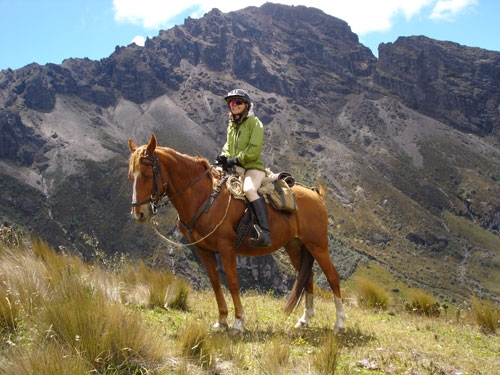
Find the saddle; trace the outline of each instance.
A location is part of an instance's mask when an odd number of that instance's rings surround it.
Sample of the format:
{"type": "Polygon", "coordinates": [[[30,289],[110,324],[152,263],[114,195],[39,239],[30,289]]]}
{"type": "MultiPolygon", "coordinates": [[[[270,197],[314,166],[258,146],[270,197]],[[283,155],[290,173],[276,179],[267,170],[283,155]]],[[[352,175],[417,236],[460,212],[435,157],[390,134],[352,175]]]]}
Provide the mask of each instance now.
{"type": "MultiPolygon", "coordinates": [[[[243,192],[243,182],[244,168],[236,167],[240,170],[235,174],[229,174],[219,168],[213,169],[213,191],[205,202],[198,209],[191,221],[187,224],[179,221],[189,234],[191,241],[194,241],[191,230],[198,219],[203,212],[208,212],[221,190],[225,182],[228,189],[234,198],[246,200],[247,208],[238,223],[236,230],[237,237],[236,246],[238,248],[253,227],[255,218],[243,192]]],[[[267,203],[270,203],[275,209],[290,212],[297,210],[294,192],[290,189],[296,182],[289,172],[282,172],[276,175],[269,172],[264,180],[258,193],[265,197],[267,203]]]]}
{"type": "MultiPolygon", "coordinates": [[[[259,195],[263,196],[268,204],[271,204],[275,209],[279,210],[292,211],[296,210],[295,198],[291,189],[295,184],[295,180],[289,172],[282,172],[275,174],[266,169],[266,176],[263,180],[261,185],[258,191],[259,195]],[[280,196],[284,196],[287,195],[294,199],[289,202],[283,202],[283,200],[280,196]]],[[[235,173],[227,175],[226,186],[233,196],[235,198],[245,200],[246,198],[243,191],[243,178],[245,170],[240,167],[235,167],[235,173]]],[[[289,198],[283,198],[286,200],[289,198]]]]}
{"type": "MultiPolygon", "coordinates": [[[[258,191],[259,194],[265,198],[266,203],[270,204],[274,209],[287,212],[297,211],[297,207],[294,193],[291,187],[295,184],[295,180],[289,172],[281,172],[278,174],[267,173],[258,191]]],[[[238,223],[236,230],[237,237],[236,242],[236,248],[238,248],[249,233],[254,224],[255,219],[243,192],[243,181],[244,169],[238,167],[236,174],[229,176],[226,183],[227,188],[235,198],[245,200],[247,204],[247,208],[238,223]]]]}

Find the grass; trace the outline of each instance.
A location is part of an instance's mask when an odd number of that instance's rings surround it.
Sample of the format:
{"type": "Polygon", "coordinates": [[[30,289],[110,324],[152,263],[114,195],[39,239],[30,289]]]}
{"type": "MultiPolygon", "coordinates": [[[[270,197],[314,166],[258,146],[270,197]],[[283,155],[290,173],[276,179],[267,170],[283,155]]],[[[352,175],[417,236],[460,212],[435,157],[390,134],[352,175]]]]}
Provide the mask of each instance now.
{"type": "Polygon", "coordinates": [[[336,373],[340,355],[341,343],[338,337],[332,333],[328,333],[325,339],[314,360],[314,365],[318,372],[322,374],[334,374],[336,373]]]}
{"type": "MultiPolygon", "coordinates": [[[[345,375],[350,374],[495,374],[500,365],[497,331],[484,328],[498,321],[498,308],[491,302],[475,300],[458,316],[410,313],[392,298],[387,300],[388,312],[375,303],[375,309],[360,308],[355,303],[359,279],[348,280],[344,287],[347,314],[346,331],[342,336],[333,334],[334,308],[331,293],[317,289],[315,301],[316,314],[308,329],[292,329],[302,312],[297,311],[288,316],[283,313],[285,298],[253,291],[244,293],[242,298],[246,312],[246,332],[240,336],[230,336],[227,331],[216,331],[211,328],[217,317],[216,304],[211,290],[191,290],[184,281],[179,281],[172,275],[140,265],[126,265],[120,269],[106,270],[94,264],[84,264],[78,257],[57,253],[42,242],[36,241],[28,247],[0,245],[0,329],[2,333],[0,344],[0,373],[30,374],[114,374],[308,374],[312,375],[329,374],[345,375]],[[170,297],[180,295],[179,303],[168,302],[170,297]]],[[[366,282],[370,291],[380,297],[379,283],[366,282]]],[[[423,305],[429,304],[428,296],[422,295],[417,299],[423,305]]],[[[388,280],[384,278],[382,290],[388,289],[388,280]]]]}
{"type": "Polygon", "coordinates": [[[421,290],[416,290],[412,292],[410,301],[406,305],[406,309],[410,312],[430,317],[435,316],[439,316],[441,312],[441,307],[434,296],[421,290]]]}
{"type": "Polygon", "coordinates": [[[491,301],[484,300],[480,300],[476,297],[472,297],[473,308],[473,312],[477,325],[486,332],[495,334],[500,324],[500,310],[497,306],[496,308],[491,301]]]}
{"type": "Polygon", "coordinates": [[[387,291],[379,284],[373,281],[368,278],[364,278],[360,277],[357,281],[358,289],[358,301],[361,306],[368,308],[386,310],[389,305],[389,295],[387,291]]]}
{"type": "Polygon", "coordinates": [[[5,284],[0,284],[0,331],[9,332],[16,330],[20,315],[20,307],[16,302],[15,297],[5,284]]]}

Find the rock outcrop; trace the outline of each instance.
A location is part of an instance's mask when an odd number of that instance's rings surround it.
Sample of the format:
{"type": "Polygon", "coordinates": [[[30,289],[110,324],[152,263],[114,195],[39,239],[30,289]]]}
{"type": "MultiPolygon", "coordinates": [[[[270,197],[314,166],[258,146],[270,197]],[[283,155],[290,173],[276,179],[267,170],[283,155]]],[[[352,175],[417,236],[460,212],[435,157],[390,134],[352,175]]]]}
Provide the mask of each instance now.
{"type": "Polygon", "coordinates": [[[500,100],[498,94],[500,75],[500,53],[461,45],[452,42],[438,41],[422,36],[417,37],[400,37],[393,43],[379,45],[379,59],[376,73],[374,77],[376,82],[401,98],[409,107],[453,126],[462,131],[484,136],[491,135],[500,136],[500,100]]]}

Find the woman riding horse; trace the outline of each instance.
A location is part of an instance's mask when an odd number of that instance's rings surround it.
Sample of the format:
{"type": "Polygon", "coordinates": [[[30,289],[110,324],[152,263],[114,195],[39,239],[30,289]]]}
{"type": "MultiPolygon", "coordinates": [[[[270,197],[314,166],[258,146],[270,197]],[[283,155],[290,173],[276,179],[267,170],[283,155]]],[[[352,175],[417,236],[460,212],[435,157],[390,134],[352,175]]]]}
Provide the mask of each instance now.
{"type": "Polygon", "coordinates": [[[218,321],[213,327],[227,327],[228,309],[222,288],[219,267],[219,259],[224,269],[227,285],[233,301],[234,315],[233,332],[243,332],[245,315],[240,296],[236,255],[257,256],[269,254],[283,247],[290,258],[292,266],[298,271],[296,280],[285,309],[289,314],[296,306],[305,293],[305,310],[295,327],[305,327],[314,314],[313,297],[313,265],[315,260],[325,275],[334,295],[336,314],[335,330],[340,331],[344,329],[344,314],[338,273],[331,261],[328,244],[328,215],[323,197],[324,189],[311,189],[297,184],[293,187],[298,209],[290,213],[269,209],[269,222],[272,227],[271,245],[252,248],[247,238],[236,248],[237,233],[235,229],[246,208],[242,200],[234,199],[226,186],[217,185],[218,193],[214,197],[214,183],[216,179],[207,160],[186,155],[167,147],[158,147],[154,133],[148,144],[137,147],[133,140],[128,140],[131,152],[129,166],[129,177],[133,184],[132,201],[132,217],[139,222],[152,221],[158,208],[171,202],[177,211],[180,230],[193,247],[205,267],[215,295],[219,313],[218,321]]]}
{"type": "Polygon", "coordinates": [[[253,110],[254,104],[251,97],[245,90],[235,89],[227,94],[224,98],[229,108],[229,122],[227,132],[227,140],[220,154],[216,160],[226,171],[236,165],[245,168],[243,191],[257,220],[258,224],[254,225],[254,235],[248,240],[251,247],[271,246],[271,239],[266,202],[257,192],[266,174],[261,157],[264,133],[262,123],[254,114],[253,110]]]}

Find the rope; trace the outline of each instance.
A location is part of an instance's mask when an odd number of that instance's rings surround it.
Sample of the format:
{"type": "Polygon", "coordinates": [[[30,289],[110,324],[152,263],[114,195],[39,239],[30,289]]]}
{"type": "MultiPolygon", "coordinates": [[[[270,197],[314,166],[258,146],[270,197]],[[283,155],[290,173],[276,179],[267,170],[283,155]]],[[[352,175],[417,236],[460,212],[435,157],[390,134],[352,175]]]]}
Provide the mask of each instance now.
{"type": "Polygon", "coordinates": [[[236,175],[230,175],[227,180],[226,183],[226,187],[235,198],[245,200],[245,195],[243,191],[243,183],[241,178],[236,175]]]}
{"type": "Polygon", "coordinates": [[[201,242],[206,239],[210,236],[221,226],[225,219],[227,215],[230,205],[232,194],[228,194],[229,198],[228,199],[228,203],[223,217],[220,222],[216,225],[212,231],[202,238],[194,242],[188,244],[178,243],[169,239],[165,236],[159,232],[157,228],[159,224],[158,223],[154,218],[151,220],[153,228],[154,231],[163,239],[169,243],[173,245],[186,247],[194,245],[201,242]]]}
{"type": "MultiPolygon", "coordinates": [[[[246,199],[245,195],[243,191],[243,175],[230,175],[226,182],[226,186],[233,196],[234,198],[244,200],[246,199]]],[[[262,182],[261,186],[259,187],[258,192],[268,201],[267,195],[272,193],[275,188],[273,184],[274,180],[269,177],[265,177],[262,182]]]]}

